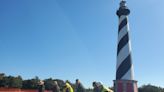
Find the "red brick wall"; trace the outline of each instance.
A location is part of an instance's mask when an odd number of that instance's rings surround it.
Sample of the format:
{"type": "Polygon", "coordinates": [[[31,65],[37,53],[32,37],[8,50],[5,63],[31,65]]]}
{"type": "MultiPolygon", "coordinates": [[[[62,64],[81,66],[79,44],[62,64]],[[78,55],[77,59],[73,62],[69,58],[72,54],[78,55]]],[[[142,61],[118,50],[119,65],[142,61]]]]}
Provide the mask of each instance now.
{"type": "MultiPolygon", "coordinates": [[[[37,90],[25,89],[12,88],[0,88],[0,92],[39,92],[37,90]]],[[[44,92],[53,92],[51,91],[47,91],[47,90],[44,92]]]]}

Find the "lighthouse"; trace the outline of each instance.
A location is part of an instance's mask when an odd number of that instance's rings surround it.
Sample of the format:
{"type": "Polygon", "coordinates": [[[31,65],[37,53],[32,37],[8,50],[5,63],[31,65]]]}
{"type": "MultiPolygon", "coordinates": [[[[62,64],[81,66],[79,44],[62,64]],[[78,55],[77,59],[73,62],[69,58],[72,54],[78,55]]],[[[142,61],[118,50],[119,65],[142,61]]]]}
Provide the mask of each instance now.
{"type": "Polygon", "coordinates": [[[114,80],[114,91],[117,92],[138,92],[137,83],[138,82],[134,80],[134,73],[133,68],[132,57],[131,52],[132,52],[131,48],[131,44],[129,34],[130,36],[129,31],[130,31],[129,28],[128,16],[130,13],[130,11],[126,5],[126,1],[122,0],[120,3],[120,6],[116,13],[119,19],[118,34],[117,52],[117,56],[116,73],[116,80],[114,80]]]}

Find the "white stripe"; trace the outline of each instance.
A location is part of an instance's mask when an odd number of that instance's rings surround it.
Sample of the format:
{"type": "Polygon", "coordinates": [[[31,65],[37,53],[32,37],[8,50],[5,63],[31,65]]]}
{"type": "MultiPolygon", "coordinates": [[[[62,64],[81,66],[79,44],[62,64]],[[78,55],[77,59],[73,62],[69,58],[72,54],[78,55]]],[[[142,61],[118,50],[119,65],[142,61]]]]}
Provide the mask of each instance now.
{"type": "Polygon", "coordinates": [[[120,31],[118,35],[118,44],[120,40],[127,34],[128,30],[128,25],[127,25],[123,27],[120,31]]]}
{"type": "Polygon", "coordinates": [[[133,70],[133,64],[130,69],[128,71],[121,79],[126,80],[133,80],[134,79],[133,70]]]}
{"type": "Polygon", "coordinates": [[[118,54],[117,59],[117,69],[118,69],[120,65],[126,58],[130,53],[131,52],[129,48],[129,41],[120,51],[118,54]]]}
{"type": "Polygon", "coordinates": [[[119,20],[119,24],[127,17],[125,15],[121,15],[123,16],[120,16],[119,20]]]}
{"type": "Polygon", "coordinates": [[[129,50],[132,51],[131,44],[131,40],[129,38],[129,50]]]}

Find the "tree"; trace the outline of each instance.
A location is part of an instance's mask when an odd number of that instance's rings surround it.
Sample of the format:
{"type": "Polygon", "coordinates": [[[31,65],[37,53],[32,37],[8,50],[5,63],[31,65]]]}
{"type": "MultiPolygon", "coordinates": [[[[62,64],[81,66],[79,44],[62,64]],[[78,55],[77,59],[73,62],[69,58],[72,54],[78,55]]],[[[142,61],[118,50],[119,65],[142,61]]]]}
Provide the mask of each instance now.
{"type": "Polygon", "coordinates": [[[4,73],[0,73],[0,87],[3,87],[4,85],[4,80],[5,74],[4,73]]]}
{"type": "Polygon", "coordinates": [[[0,87],[6,87],[17,88],[21,88],[22,86],[22,80],[21,76],[14,77],[12,76],[5,76],[5,74],[0,74],[0,87]]]}
{"type": "Polygon", "coordinates": [[[44,80],[45,85],[45,89],[48,90],[52,90],[54,86],[54,80],[51,78],[47,79],[44,80]]]}
{"type": "Polygon", "coordinates": [[[93,92],[93,89],[89,88],[85,90],[87,91],[85,92],[93,92]]]}
{"type": "Polygon", "coordinates": [[[2,80],[5,76],[5,74],[4,73],[0,73],[0,80],[2,80]]]}
{"type": "Polygon", "coordinates": [[[139,92],[164,92],[164,89],[160,87],[154,86],[150,84],[146,85],[143,85],[143,86],[139,88],[139,92]]]}
{"type": "Polygon", "coordinates": [[[9,87],[16,88],[21,88],[22,86],[22,80],[21,76],[13,77],[11,76],[9,79],[9,87]]]}
{"type": "Polygon", "coordinates": [[[25,89],[37,89],[38,87],[38,82],[40,81],[39,77],[36,76],[36,77],[32,79],[24,80],[23,83],[22,88],[25,89]]]}

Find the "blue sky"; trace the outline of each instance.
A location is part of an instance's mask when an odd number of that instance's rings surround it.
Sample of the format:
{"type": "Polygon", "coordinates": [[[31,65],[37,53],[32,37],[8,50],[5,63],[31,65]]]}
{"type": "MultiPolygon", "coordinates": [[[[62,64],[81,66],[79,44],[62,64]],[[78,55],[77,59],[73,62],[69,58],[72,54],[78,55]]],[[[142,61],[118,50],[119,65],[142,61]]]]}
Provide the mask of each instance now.
{"type": "MultiPolygon", "coordinates": [[[[112,86],[115,78],[117,36],[118,18],[115,13],[119,6],[119,0],[0,0],[0,72],[6,73],[8,75],[21,75],[24,79],[33,78],[34,76],[38,76],[42,79],[51,77],[66,80],[71,80],[73,83],[77,77],[81,80],[85,87],[91,87],[92,81],[100,81],[108,86],[112,86]]],[[[164,72],[161,70],[164,70],[164,35],[164,11],[163,13],[164,4],[164,0],[128,0],[127,4],[131,11],[129,18],[131,32],[130,32],[132,44],[132,54],[134,66],[135,76],[139,86],[150,83],[156,85],[164,87],[164,72]]]]}

